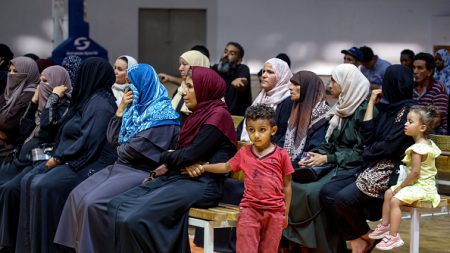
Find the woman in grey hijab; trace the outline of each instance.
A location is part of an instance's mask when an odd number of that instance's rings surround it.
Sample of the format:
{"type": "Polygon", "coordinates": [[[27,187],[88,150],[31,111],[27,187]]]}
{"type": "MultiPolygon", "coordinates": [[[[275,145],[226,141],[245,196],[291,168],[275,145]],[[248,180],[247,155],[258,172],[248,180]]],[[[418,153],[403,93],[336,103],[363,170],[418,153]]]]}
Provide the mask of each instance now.
{"type": "Polygon", "coordinates": [[[20,136],[19,127],[20,120],[33,96],[36,88],[40,81],[40,75],[36,62],[30,58],[26,57],[17,57],[11,60],[7,81],[4,93],[0,98],[0,161],[2,161],[14,150],[16,146],[21,144],[27,136],[20,136]]]}

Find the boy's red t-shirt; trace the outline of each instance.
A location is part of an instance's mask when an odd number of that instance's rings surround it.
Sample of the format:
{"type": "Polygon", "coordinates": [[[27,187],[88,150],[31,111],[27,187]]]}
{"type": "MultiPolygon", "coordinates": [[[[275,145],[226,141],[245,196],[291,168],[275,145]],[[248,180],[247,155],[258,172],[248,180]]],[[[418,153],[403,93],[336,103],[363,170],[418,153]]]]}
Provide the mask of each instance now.
{"type": "Polygon", "coordinates": [[[253,153],[252,144],[241,148],[235,156],[229,160],[229,164],[232,170],[236,172],[242,170],[244,174],[244,195],[239,206],[267,210],[285,211],[285,207],[284,203],[285,199],[283,183],[283,177],[291,174],[294,172],[289,155],[285,149],[276,146],[274,151],[263,157],[259,157],[253,153]]]}

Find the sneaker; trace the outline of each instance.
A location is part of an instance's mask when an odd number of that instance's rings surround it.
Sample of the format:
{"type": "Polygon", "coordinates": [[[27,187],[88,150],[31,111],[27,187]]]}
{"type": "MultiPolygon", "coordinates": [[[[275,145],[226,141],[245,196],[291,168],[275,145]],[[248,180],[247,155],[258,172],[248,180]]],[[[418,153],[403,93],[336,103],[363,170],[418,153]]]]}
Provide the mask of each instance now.
{"type": "Polygon", "coordinates": [[[404,243],[404,242],[400,237],[398,233],[396,236],[393,236],[389,234],[387,234],[383,239],[383,240],[376,245],[376,248],[380,250],[390,250],[394,248],[402,246],[404,243]]]}
{"type": "Polygon", "coordinates": [[[381,223],[379,224],[378,224],[376,228],[373,232],[369,233],[368,237],[375,240],[378,239],[383,239],[385,235],[386,235],[389,233],[390,225],[382,225],[381,223]]]}

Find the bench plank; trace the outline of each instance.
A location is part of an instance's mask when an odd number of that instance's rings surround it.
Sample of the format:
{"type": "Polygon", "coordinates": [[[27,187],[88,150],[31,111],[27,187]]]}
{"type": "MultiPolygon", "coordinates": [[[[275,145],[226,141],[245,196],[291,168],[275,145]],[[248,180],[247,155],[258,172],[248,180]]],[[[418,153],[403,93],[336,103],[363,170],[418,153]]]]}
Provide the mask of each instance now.
{"type": "Polygon", "coordinates": [[[239,208],[235,206],[231,205],[222,204],[217,207],[207,208],[209,209],[199,208],[190,208],[188,213],[190,217],[198,218],[200,219],[212,221],[236,221],[238,217],[239,213],[239,208]]]}
{"type": "MultiPolygon", "coordinates": [[[[431,201],[427,200],[420,200],[416,201],[410,205],[408,205],[406,206],[417,208],[433,208],[432,203],[431,201]]],[[[446,198],[442,198],[441,197],[440,202],[436,208],[443,207],[449,206],[448,205],[448,201],[446,198]]]]}

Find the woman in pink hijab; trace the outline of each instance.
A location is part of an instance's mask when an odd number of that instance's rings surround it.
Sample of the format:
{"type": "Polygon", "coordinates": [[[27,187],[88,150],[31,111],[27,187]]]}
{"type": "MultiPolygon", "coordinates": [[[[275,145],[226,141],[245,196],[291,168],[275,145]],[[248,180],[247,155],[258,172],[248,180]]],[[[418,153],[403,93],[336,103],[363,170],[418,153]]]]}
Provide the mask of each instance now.
{"type": "MultiPolygon", "coordinates": [[[[252,103],[254,105],[262,103],[270,106],[275,110],[276,124],[278,128],[276,134],[272,137],[272,141],[280,147],[284,147],[285,136],[292,105],[289,88],[290,80],[293,75],[287,63],[281,59],[275,58],[270,58],[264,65],[262,72],[261,91],[252,103]]],[[[245,123],[242,123],[238,128],[238,136],[241,141],[249,141],[248,135],[245,129],[245,123]]]]}

